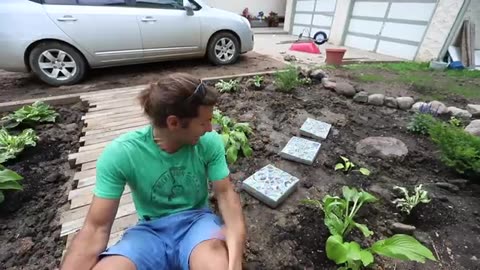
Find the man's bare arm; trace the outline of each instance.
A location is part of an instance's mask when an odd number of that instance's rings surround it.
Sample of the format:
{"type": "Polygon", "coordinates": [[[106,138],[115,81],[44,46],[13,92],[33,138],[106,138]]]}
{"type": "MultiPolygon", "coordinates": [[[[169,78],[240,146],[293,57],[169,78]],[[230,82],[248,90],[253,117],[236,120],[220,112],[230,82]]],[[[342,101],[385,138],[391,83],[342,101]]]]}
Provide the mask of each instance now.
{"type": "Polygon", "coordinates": [[[98,255],[106,249],[108,242],[112,225],[118,209],[119,204],[119,200],[102,199],[95,196],[94,197],[88,213],[86,219],[82,228],[75,237],[68,250],[61,267],[61,270],[89,270],[93,268],[98,261],[98,255]]]}

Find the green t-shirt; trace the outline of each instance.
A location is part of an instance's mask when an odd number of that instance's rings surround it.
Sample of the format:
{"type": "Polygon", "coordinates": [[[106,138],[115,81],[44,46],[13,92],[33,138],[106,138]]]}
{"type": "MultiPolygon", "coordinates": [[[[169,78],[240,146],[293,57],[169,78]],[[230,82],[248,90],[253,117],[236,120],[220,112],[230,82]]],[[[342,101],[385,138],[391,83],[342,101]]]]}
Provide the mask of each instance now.
{"type": "Polygon", "coordinates": [[[209,132],[202,136],[196,145],[185,145],[174,153],[168,153],[164,151],[153,141],[153,129],[150,125],[144,128],[122,135],[107,146],[97,161],[96,170],[96,185],[93,193],[98,197],[109,199],[119,199],[123,193],[126,183],[131,190],[134,204],[140,219],[151,218],[157,218],[185,210],[200,208],[208,206],[208,180],[213,181],[221,180],[229,176],[229,170],[226,162],[223,142],[219,134],[215,132],[209,132]]]}

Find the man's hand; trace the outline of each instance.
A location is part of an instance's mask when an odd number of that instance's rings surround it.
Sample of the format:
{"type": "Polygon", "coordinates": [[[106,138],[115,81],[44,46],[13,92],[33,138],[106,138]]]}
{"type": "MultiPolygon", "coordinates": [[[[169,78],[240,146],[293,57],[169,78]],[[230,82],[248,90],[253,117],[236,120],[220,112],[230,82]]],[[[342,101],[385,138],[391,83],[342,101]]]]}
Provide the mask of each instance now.
{"type": "Polygon", "coordinates": [[[217,199],[221,214],[225,223],[225,226],[223,231],[226,239],[226,243],[228,250],[229,270],[242,270],[242,265],[246,234],[246,228],[239,195],[234,190],[229,177],[222,180],[213,182],[213,188],[217,199]]]}

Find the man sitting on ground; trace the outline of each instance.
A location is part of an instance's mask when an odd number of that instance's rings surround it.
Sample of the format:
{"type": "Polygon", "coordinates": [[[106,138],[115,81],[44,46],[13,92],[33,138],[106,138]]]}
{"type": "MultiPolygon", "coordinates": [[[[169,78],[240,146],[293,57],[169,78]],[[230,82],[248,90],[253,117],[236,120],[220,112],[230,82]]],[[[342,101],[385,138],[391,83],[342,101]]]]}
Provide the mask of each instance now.
{"type": "Polygon", "coordinates": [[[213,108],[217,100],[217,94],[198,79],[186,74],[173,74],[150,85],[141,92],[139,99],[144,111],[152,122],[147,127],[122,135],[107,146],[97,161],[94,196],[84,224],[69,248],[61,268],[63,270],[89,269],[100,270],[168,270],[172,269],[195,270],[241,270],[246,233],[245,224],[239,197],[230,181],[223,142],[220,136],[212,130],[213,108]],[[137,224],[127,230],[118,243],[106,249],[111,230],[125,186],[129,186],[139,220],[137,224]],[[222,219],[213,213],[208,206],[208,188],[209,180],[212,184],[222,219]]]}

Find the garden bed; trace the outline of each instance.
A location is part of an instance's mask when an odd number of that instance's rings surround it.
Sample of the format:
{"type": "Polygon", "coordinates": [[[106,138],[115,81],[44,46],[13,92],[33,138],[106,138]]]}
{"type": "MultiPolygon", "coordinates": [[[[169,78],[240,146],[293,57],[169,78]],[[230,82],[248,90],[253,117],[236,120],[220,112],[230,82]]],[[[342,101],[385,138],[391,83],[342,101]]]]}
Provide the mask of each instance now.
{"type": "MultiPolygon", "coordinates": [[[[60,238],[61,216],[63,209],[68,209],[68,192],[71,188],[71,177],[73,173],[68,164],[68,153],[76,152],[79,146],[79,137],[81,133],[81,118],[87,107],[80,103],[71,105],[57,106],[53,107],[59,114],[55,123],[44,123],[36,124],[33,128],[39,138],[35,147],[27,147],[14,159],[6,161],[3,165],[7,168],[16,172],[24,178],[20,182],[23,187],[23,191],[4,191],[5,200],[0,206],[0,269],[36,269],[53,269],[58,268],[65,244],[64,239],[60,238]]],[[[8,131],[12,134],[19,132],[28,127],[20,126],[8,131]]]]}
{"type": "MultiPolygon", "coordinates": [[[[355,220],[368,226],[375,233],[368,241],[356,231],[348,236],[347,240],[356,240],[365,247],[378,240],[393,236],[392,223],[402,222],[416,227],[414,236],[432,251],[438,262],[416,263],[387,259],[376,256],[374,269],[395,269],[399,270],[424,269],[480,269],[480,242],[478,236],[480,232],[478,206],[480,202],[480,186],[471,180],[457,182],[458,188],[444,189],[434,183],[447,182],[463,177],[442,163],[437,148],[427,136],[415,135],[408,131],[406,127],[412,116],[412,112],[357,103],[324,88],[318,83],[311,86],[301,86],[289,93],[278,92],[272,83],[273,77],[265,77],[266,90],[254,91],[245,78],[240,78],[240,91],[222,94],[218,108],[226,115],[240,122],[248,122],[254,129],[249,141],[254,151],[251,158],[242,157],[230,167],[237,190],[241,190],[242,181],[269,163],[301,179],[297,189],[279,208],[271,209],[245,192],[241,193],[242,203],[248,226],[248,241],[246,259],[246,269],[338,269],[336,265],[326,257],[325,242],[330,234],[324,223],[323,212],[317,208],[303,205],[300,201],[307,198],[320,200],[326,195],[341,195],[343,186],[362,188],[376,196],[380,200],[363,207],[355,220]],[[333,125],[328,138],[322,142],[321,150],[313,165],[305,165],[283,159],[278,155],[292,136],[300,136],[299,129],[308,117],[323,121],[333,125]],[[356,145],[360,140],[373,136],[393,137],[404,142],[408,149],[406,157],[399,160],[388,160],[356,154],[356,145]],[[432,199],[431,203],[418,205],[408,217],[401,213],[391,201],[396,197],[393,188],[396,184],[411,189],[421,183],[432,199]],[[354,173],[345,174],[333,169],[341,156],[345,156],[359,166],[368,168],[372,173],[369,177],[354,173]]],[[[208,82],[213,86],[216,82],[208,82]]]]}

